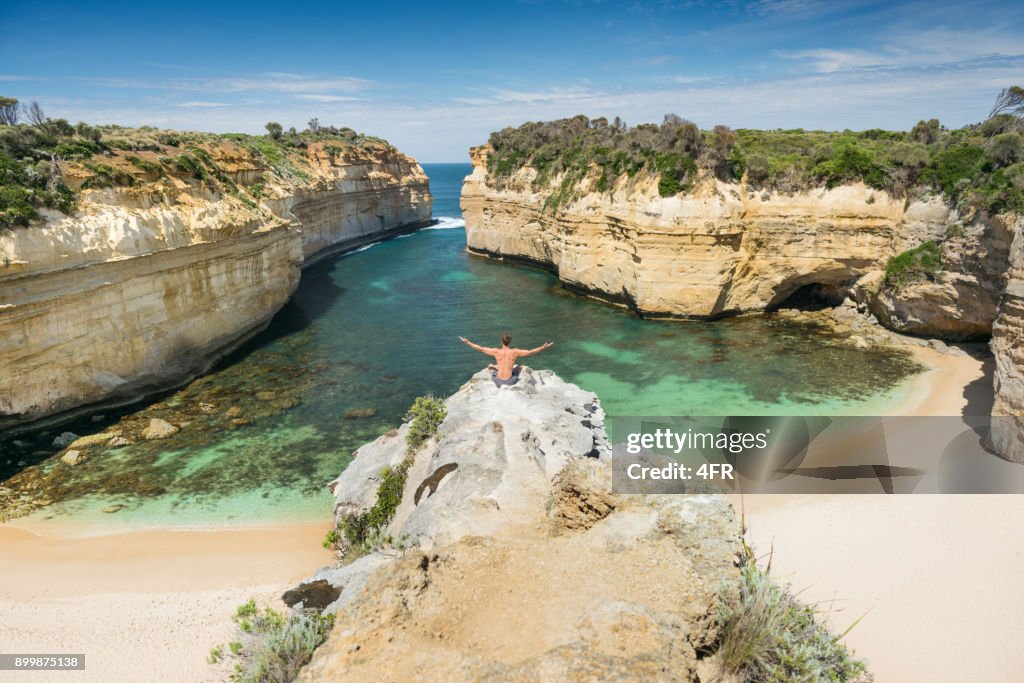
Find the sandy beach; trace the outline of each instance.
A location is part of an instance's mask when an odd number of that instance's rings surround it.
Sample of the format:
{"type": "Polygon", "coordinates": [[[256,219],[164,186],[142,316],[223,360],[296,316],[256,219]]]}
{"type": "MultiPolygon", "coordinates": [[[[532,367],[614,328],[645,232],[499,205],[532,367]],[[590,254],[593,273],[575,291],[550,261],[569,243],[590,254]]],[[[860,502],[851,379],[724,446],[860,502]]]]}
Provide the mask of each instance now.
{"type": "MultiPolygon", "coordinates": [[[[1024,628],[1024,597],[1013,569],[1024,560],[1024,534],[1017,523],[1024,515],[1024,496],[874,496],[762,496],[732,497],[737,510],[744,509],[750,540],[760,555],[773,550],[773,573],[825,609],[838,632],[866,614],[845,641],[869,662],[877,681],[1009,680],[1024,670],[1024,652],[1015,641],[1024,628]]],[[[86,653],[85,672],[7,674],[5,681],[221,681],[228,670],[205,662],[211,646],[232,637],[231,613],[251,596],[263,604],[278,605],[281,592],[332,559],[319,545],[329,521],[251,529],[147,530],[95,536],[95,529],[41,523],[0,525],[0,639],[6,652],[86,653]]],[[[983,360],[912,347],[918,358],[931,368],[914,379],[908,399],[892,409],[895,415],[986,414],[985,383],[991,383],[991,368],[983,360]]]]}
{"type": "Polygon", "coordinates": [[[992,405],[992,385],[993,359],[987,355],[981,359],[968,355],[955,355],[920,346],[906,346],[918,362],[928,369],[913,378],[905,399],[894,406],[889,411],[891,415],[906,416],[973,416],[990,414],[992,405]]]}
{"type": "Polygon", "coordinates": [[[5,653],[86,654],[86,671],[4,673],[4,681],[191,682],[226,680],[228,668],[207,665],[206,657],[212,645],[229,641],[233,635],[232,615],[236,607],[252,597],[262,604],[280,607],[279,596],[285,590],[332,559],[320,544],[329,522],[263,528],[192,530],[148,530],[106,535],[76,535],[73,526],[52,527],[24,528],[9,524],[0,527],[0,639],[5,653]]]}
{"type": "MultiPolygon", "coordinates": [[[[1024,632],[1024,593],[1012,568],[1024,562],[1024,533],[1018,521],[1024,517],[1024,495],[892,495],[752,495],[732,497],[735,508],[745,513],[749,541],[765,562],[770,553],[773,573],[782,583],[789,583],[807,602],[818,603],[838,634],[864,616],[843,641],[869,662],[878,683],[909,681],[1018,681],[1024,671],[1024,652],[1019,645],[1019,634],[1024,632]]],[[[893,408],[893,415],[986,415],[991,407],[991,361],[940,353],[930,349],[911,347],[917,358],[931,368],[916,378],[908,399],[893,408]]]]}

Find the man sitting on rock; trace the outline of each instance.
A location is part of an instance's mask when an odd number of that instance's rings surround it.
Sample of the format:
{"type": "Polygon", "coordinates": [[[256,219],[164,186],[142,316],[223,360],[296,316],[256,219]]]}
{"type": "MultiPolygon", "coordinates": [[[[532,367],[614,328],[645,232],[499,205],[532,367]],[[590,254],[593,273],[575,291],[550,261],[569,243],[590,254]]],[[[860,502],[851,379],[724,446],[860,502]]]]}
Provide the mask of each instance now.
{"type": "Polygon", "coordinates": [[[492,379],[497,387],[510,386],[517,383],[522,367],[516,363],[517,359],[538,353],[552,346],[552,342],[547,342],[540,346],[529,350],[510,348],[511,338],[511,333],[505,332],[501,336],[501,348],[482,347],[460,336],[459,339],[477,351],[494,357],[497,363],[488,365],[492,379]]]}

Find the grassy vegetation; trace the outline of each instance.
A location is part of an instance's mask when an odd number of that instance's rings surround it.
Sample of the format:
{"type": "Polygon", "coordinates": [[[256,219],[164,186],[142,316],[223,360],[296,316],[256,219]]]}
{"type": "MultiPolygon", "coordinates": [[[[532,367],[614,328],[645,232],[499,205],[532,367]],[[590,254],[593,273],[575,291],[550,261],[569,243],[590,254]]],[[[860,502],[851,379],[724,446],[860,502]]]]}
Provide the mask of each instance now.
{"type": "Polygon", "coordinates": [[[0,230],[27,225],[39,216],[39,208],[46,207],[69,213],[74,210],[76,203],[75,193],[62,181],[59,164],[56,160],[57,147],[61,145],[60,138],[48,134],[44,131],[24,126],[0,126],[0,230]]]}
{"type": "Polygon", "coordinates": [[[865,671],[865,664],[853,656],[825,626],[817,620],[815,609],[800,602],[785,588],[775,583],[770,575],[770,565],[762,570],[748,553],[743,565],[740,601],[733,603],[723,603],[720,610],[723,632],[716,654],[724,672],[743,681],[756,682],[815,681],[849,682],[865,671]]]}
{"type": "Polygon", "coordinates": [[[374,504],[369,510],[344,516],[336,527],[327,533],[323,542],[325,548],[338,548],[343,538],[347,543],[347,548],[362,553],[368,552],[378,545],[391,539],[383,537],[384,530],[391,521],[403,497],[408,471],[419,448],[434,435],[446,416],[446,408],[440,399],[430,396],[416,398],[406,416],[409,426],[406,438],[406,454],[402,462],[395,468],[388,466],[382,470],[374,504]]]}
{"type": "MultiPolygon", "coordinates": [[[[296,612],[286,615],[269,608],[259,610],[254,600],[250,599],[247,603],[239,607],[232,619],[238,629],[238,639],[228,644],[228,654],[236,661],[231,680],[241,683],[284,683],[294,680],[302,666],[309,662],[315,649],[325,641],[334,623],[334,615],[323,615],[313,612],[296,612]]],[[[227,656],[223,645],[219,644],[211,649],[206,660],[215,665],[227,656]]]]}
{"type": "MultiPolygon", "coordinates": [[[[562,183],[548,195],[547,208],[554,209],[590,190],[603,192],[642,173],[658,177],[658,191],[663,197],[688,192],[699,178],[710,176],[735,183],[745,176],[750,188],[787,192],[860,181],[898,197],[938,191],[964,208],[982,209],[993,213],[1007,210],[1024,211],[1024,120],[1019,106],[997,107],[985,122],[947,131],[937,120],[921,121],[909,132],[874,129],[862,131],[732,130],[722,125],[706,131],[677,116],[667,115],[662,123],[627,126],[623,121],[581,116],[549,122],[533,122],[491,134],[489,142],[493,150],[488,159],[490,182],[501,186],[524,165],[535,169],[534,189],[546,189],[553,178],[561,177],[562,183]]],[[[1024,102],[1023,89],[1005,91],[1024,102]]]]}
{"type": "Polygon", "coordinates": [[[885,285],[894,290],[898,290],[909,283],[922,281],[927,278],[931,278],[941,270],[941,261],[940,246],[934,241],[929,241],[891,258],[887,262],[885,270],[885,285]]]}
{"type": "Polygon", "coordinates": [[[255,181],[260,190],[246,194],[219,165],[210,151],[221,145],[235,145],[264,163],[270,173],[280,178],[305,180],[311,177],[307,149],[310,145],[329,141],[328,154],[333,159],[350,149],[392,149],[385,141],[344,128],[317,125],[303,131],[283,130],[279,124],[269,127],[266,136],[169,131],[148,127],[93,126],[83,123],[73,126],[65,120],[48,118],[37,104],[25,108],[12,98],[0,98],[0,195],[0,231],[29,225],[40,217],[40,210],[45,207],[69,214],[76,209],[79,189],[130,186],[171,176],[187,178],[218,193],[242,197],[247,204],[256,206],[264,187],[262,178],[255,181]],[[66,172],[70,164],[80,165],[86,177],[78,188],[66,183],[66,172]]]}

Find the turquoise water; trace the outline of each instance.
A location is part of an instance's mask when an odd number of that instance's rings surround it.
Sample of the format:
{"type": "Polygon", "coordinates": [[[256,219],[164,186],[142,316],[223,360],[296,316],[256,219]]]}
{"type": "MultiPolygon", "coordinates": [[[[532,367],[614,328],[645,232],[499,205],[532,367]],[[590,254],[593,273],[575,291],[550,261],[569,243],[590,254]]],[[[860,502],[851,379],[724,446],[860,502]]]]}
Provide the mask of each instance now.
{"type": "MultiPolygon", "coordinates": [[[[457,341],[459,335],[493,346],[501,330],[512,330],[514,346],[531,347],[550,340],[556,344],[528,364],[549,369],[599,395],[607,412],[614,415],[743,414],[872,414],[898,398],[915,366],[901,353],[851,349],[821,330],[768,317],[747,317],[707,323],[640,320],[626,311],[570,295],[551,274],[470,256],[464,250],[464,230],[459,228],[426,230],[306,269],[296,295],[264,333],[210,375],[124,419],[127,429],[154,416],[188,424],[175,438],[95,453],[74,468],[54,466],[52,458],[31,469],[55,502],[36,515],[102,520],[106,524],[184,524],[243,523],[321,517],[331,514],[326,484],[344,469],[357,446],[396,426],[416,395],[449,395],[489,360],[457,341]],[[247,424],[232,424],[224,412],[233,405],[247,424]],[[126,505],[115,516],[97,511],[113,502],[126,505]]],[[[458,189],[469,165],[427,165],[440,224],[459,227],[458,189]]],[[[106,416],[85,429],[96,431],[122,416],[106,416]]],[[[10,482],[30,481],[24,471],[10,482]]]]}

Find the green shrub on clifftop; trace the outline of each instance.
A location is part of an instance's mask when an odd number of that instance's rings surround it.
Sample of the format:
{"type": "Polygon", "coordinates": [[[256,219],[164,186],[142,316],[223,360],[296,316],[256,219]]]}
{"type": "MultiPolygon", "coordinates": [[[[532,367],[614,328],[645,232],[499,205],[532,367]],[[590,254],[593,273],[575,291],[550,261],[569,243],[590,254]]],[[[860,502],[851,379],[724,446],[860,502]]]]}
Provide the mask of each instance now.
{"type": "Polygon", "coordinates": [[[533,190],[546,193],[544,210],[555,210],[587,192],[608,192],[641,174],[656,179],[659,196],[667,197],[691,190],[701,178],[740,183],[744,178],[749,189],[790,193],[859,182],[897,197],[939,192],[966,209],[981,209],[994,213],[1009,210],[1024,211],[1024,189],[1013,166],[1024,162],[1024,117],[1000,111],[985,121],[954,130],[945,130],[937,119],[919,122],[910,132],[871,129],[862,131],[732,130],[724,126],[702,131],[693,123],[669,113],[661,124],[627,125],[620,120],[592,119],[582,115],[546,122],[532,122],[492,133],[489,139],[488,183],[501,188],[522,168],[534,168],[533,190]]]}
{"type": "Polygon", "coordinates": [[[360,552],[367,552],[380,542],[383,531],[391,521],[403,497],[408,471],[420,446],[433,436],[446,416],[446,408],[442,400],[431,396],[416,398],[406,415],[409,425],[406,437],[406,456],[396,468],[386,466],[381,471],[374,505],[365,512],[346,515],[341,519],[336,527],[328,532],[323,542],[325,549],[338,548],[343,537],[350,548],[360,552]]]}
{"type": "Polygon", "coordinates": [[[393,149],[386,141],[345,127],[319,126],[317,132],[288,130],[285,134],[278,123],[268,124],[268,136],[254,136],[236,133],[222,134],[159,130],[153,127],[127,128],[113,125],[94,126],[83,123],[73,126],[65,120],[48,118],[37,105],[33,105],[31,123],[17,123],[22,110],[14,98],[0,98],[0,231],[29,225],[40,217],[40,209],[46,207],[70,214],[75,210],[80,189],[133,186],[173,175],[192,178],[214,193],[235,196],[252,208],[256,206],[241,190],[231,174],[225,172],[215,158],[227,143],[243,148],[270,167],[271,173],[286,180],[310,180],[315,166],[307,156],[307,148],[313,143],[332,141],[331,158],[352,147],[372,152],[393,149]],[[70,166],[81,185],[65,184],[64,177],[70,166]],[[143,159],[133,152],[153,151],[159,155],[155,161],[143,159]]]}

